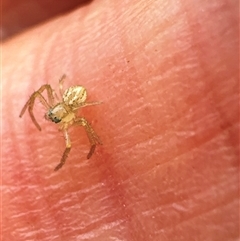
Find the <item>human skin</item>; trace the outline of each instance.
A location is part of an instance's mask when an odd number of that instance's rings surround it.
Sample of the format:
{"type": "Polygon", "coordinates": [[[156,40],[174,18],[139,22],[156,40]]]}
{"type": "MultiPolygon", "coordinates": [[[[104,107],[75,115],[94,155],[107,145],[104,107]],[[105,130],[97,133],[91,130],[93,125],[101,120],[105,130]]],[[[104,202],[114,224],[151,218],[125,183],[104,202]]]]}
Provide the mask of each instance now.
{"type": "Polygon", "coordinates": [[[201,1],[157,1],[136,0],[126,1],[97,1],[35,27],[3,43],[2,48],[2,190],[2,240],[71,240],[182,241],[194,240],[215,241],[237,240],[239,236],[238,203],[238,173],[239,169],[238,128],[238,26],[237,1],[225,0],[201,1]],[[103,101],[103,105],[87,107],[79,113],[90,121],[103,143],[89,160],[85,159],[90,147],[84,130],[80,127],[75,127],[70,130],[72,149],[65,165],[57,172],[52,171],[59,162],[65,147],[63,135],[57,129],[57,125],[42,118],[45,112],[38,100],[33,111],[42,129],[40,133],[32,122],[27,112],[19,120],[19,113],[31,94],[43,84],[48,83],[58,92],[58,80],[62,74],[68,75],[63,87],[82,84],[88,89],[89,100],[103,101]]]}

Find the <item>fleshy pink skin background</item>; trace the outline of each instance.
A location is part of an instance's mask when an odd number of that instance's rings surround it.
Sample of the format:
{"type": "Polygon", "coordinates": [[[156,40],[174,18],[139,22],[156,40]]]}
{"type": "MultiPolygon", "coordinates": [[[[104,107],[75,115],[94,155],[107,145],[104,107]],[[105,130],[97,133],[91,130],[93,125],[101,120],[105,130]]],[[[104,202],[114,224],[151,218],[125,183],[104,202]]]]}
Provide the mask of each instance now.
{"type": "MultiPolygon", "coordinates": [[[[72,240],[172,241],[224,241],[237,240],[239,236],[239,192],[238,93],[238,2],[230,0],[195,1],[175,0],[164,1],[152,0],[112,1],[95,0],[26,30],[5,41],[2,45],[2,167],[2,203],[1,208],[2,240],[21,241],[39,240],[44,241],[72,240]],[[102,105],[86,108],[79,113],[90,121],[104,144],[98,147],[90,160],[85,159],[90,146],[83,128],[74,128],[70,131],[73,147],[65,166],[57,172],[52,172],[60,159],[65,146],[64,139],[54,123],[47,122],[43,117],[45,109],[37,101],[34,112],[42,128],[41,133],[35,128],[27,112],[21,120],[18,114],[32,92],[47,82],[58,90],[58,80],[64,72],[68,77],[64,86],[83,85],[87,88],[90,100],[104,101],[102,105]]],[[[4,14],[4,21],[11,24],[11,15],[4,14]]],[[[52,9],[59,7],[56,0],[52,9]]],[[[42,12],[33,10],[33,16],[42,12]]],[[[4,6],[9,6],[6,0],[4,6]]]]}

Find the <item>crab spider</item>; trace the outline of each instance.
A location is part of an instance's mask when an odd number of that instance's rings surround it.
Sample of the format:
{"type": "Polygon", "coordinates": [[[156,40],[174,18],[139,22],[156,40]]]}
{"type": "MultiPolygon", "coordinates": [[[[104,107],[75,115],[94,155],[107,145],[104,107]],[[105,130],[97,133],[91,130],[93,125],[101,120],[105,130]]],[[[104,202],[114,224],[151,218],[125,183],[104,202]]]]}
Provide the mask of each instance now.
{"type": "Polygon", "coordinates": [[[59,164],[55,167],[55,171],[59,170],[65,163],[66,160],[71,149],[71,143],[70,138],[68,133],[68,129],[70,126],[77,125],[84,127],[88,137],[91,146],[89,152],[87,156],[88,160],[91,157],[95,150],[96,145],[100,145],[102,144],[100,139],[88,121],[83,117],[77,117],[77,110],[82,107],[101,104],[101,102],[86,102],[87,97],[87,93],[86,89],[82,86],[73,86],[67,89],[63,93],[63,82],[66,76],[64,74],[59,81],[59,92],[62,97],[61,101],[55,92],[49,84],[42,85],[39,89],[32,94],[29,99],[24,106],[20,114],[21,118],[27,109],[32,120],[37,129],[41,131],[41,127],[37,122],[33,113],[33,106],[37,97],[46,109],[45,118],[49,121],[51,121],[58,125],[60,130],[63,131],[66,143],[66,147],[59,164]],[[48,100],[46,100],[42,94],[46,89],[48,100]]]}

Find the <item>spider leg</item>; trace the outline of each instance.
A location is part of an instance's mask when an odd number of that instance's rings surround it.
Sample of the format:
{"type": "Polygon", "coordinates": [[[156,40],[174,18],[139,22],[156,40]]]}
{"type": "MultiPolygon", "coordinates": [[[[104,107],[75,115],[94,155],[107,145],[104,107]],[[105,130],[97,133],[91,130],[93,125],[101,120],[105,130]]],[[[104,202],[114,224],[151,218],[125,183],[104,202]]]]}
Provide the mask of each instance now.
{"type": "MultiPolygon", "coordinates": [[[[54,91],[50,85],[48,83],[45,88],[47,90],[49,105],[52,106],[53,106],[55,98],[54,97],[54,91]]],[[[44,89],[38,92],[42,93],[44,90],[44,89]]]]}
{"type": "Polygon", "coordinates": [[[83,126],[87,134],[89,141],[91,145],[90,150],[87,156],[87,159],[89,159],[95,151],[96,145],[101,145],[102,143],[100,139],[93,129],[90,124],[85,118],[81,117],[81,118],[76,119],[75,125],[76,124],[83,126]]]}
{"type": "Polygon", "coordinates": [[[65,73],[60,79],[59,82],[59,92],[61,97],[62,97],[64,92],[63,91],[63,83],[66,77],[65,73]]]}
{"type": "Polygon", "coordinates": [[[102,104],[104,102],[99,101],[96,101],[92,102],[84,102],[80,104],[77,108],[74,108],[74,110],[76,110],[80,108],[90,106],[102,104]]]}
{"type": "Polygon", "coordinates": [[[64,165],[69,153],[71,149],[71,143],[69,135],[67,131],[68,130],[64,130],[64,134],[66,142],[66,147],[61,159],[59,164],[55,167],[54,171],[57,171],[64,165]]]}
{"type": "Polygon", "coordinates": [[[93,102],[85,102],[80,105],[80,107],[83,107],[97,105],[104,103],[100,101],[95,101],[93,102]]]}
{"type": "Polygon", "coordinates": [[[33,109],[35,101],[35,98],[38,97],[39,97],[40,100],[43,105],[48,108],[48,104],[47,103],[43,96],[40,93],[36,92],[35,95],[36,96],[32,99],[30,99],[30,104],[29,102],[28,108],[29,114],[34,124],[37,128],[37,130],[38,128],[40,132],[41,131],[41,127],[40,126],[37,122],[33,113],[33,109]],[[44,103],[45,101],[46,103],[44,103]]]}
{"type": "Polygon", "coordinates": [[[38,129],[41,130],[41,128],[37,122],[33,114],[33,108],[35,101],[36,98],[38,97],[40,101],[45,107],[45,108],[49,109],[53,104],[54,100],[53,91],[50,85],[46,84],[46,85],[41,86],[38,91],[36,91],[31,95],[29,99],[24,106],[21,112],[20,113],[19,117],[21,118],[25,112],[28,107],[29,114],[33,122],[38,129]],[[42,93],[46,88],[48,96],[49,104],[43,96],[42,93]]]}

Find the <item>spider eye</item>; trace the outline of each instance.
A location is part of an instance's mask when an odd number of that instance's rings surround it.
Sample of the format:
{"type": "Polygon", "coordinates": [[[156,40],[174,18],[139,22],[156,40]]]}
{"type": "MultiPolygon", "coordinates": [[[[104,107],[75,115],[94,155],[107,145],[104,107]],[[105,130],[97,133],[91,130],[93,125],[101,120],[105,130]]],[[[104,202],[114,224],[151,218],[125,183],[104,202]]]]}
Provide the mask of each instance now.
{"type": "Polygon", "coordinates": [[[58,123],[62,120],[60,119],[59,119],[56,117],[55,116],[52,120],[53,122],[58,123]]]}
{"type": "Polygon", "coordinates": [[[50,112],[46,113],[45,117],[47,120],[51,120],[52,122],[57,123],[61,122],[62,118],[59,118],[52,113],[52,111],[48,111],[50,112]]]}

